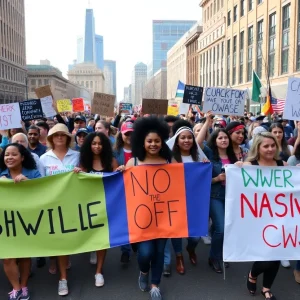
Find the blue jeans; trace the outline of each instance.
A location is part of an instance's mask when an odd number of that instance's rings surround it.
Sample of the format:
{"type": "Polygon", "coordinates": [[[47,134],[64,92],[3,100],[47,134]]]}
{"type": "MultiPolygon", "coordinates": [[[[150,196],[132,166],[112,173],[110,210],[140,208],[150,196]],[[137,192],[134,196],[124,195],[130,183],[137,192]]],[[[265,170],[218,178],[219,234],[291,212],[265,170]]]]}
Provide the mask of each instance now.
{"type": "Polygon", "coordinates": [[[223,243],[224,235],[225,212],[225,200],[223,200],[211,198],[210,201],[210,217],[212,221],[212,228],[213,228],[210,254],[210,258],[218,260],[222,260],[223,243]]]}
{"type": "Polygon", "coordinates": [[[127,253],[130,257],[131,251],[131,245],[129,244],[125,245],[122,245],[121,248],[121,252],[123,253],[127,253]]]}
{"type": "Polygon", "coordinates": [[[140,270],[143,273],[147,273],[151,270],[151,284],[158,285],[160,283],[163,270],[164,262],[164,251],[167,239],[154,239],[156,240],[151,240],[138,243],[138,253],[137,258],[140,270]]]}
{"type": "Polygon", "coordinates": [[[295,270],[296,269],[298,271],[300,271],[300,260],[298,260],[296,264],[295,270]]]}

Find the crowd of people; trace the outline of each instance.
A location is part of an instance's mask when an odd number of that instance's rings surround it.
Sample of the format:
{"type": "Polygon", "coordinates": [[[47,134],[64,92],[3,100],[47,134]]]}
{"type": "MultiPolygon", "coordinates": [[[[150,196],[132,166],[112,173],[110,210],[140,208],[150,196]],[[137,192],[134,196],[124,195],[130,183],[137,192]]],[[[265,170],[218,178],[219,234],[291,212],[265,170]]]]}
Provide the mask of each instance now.
{"type": "MultiPolygon", "coordinates": [[[[245,112],[244,117],[215,116],[210,112],[203,116],[191,110],[187,115],[162,117],[146,115],[116,115],[114,119],[80,115],[58,115],[54,118],[37,120],[23,124],[23,128],[0,131],[0,180],[12,179],[16,182],[73,171],[99,174],[105,172],[121,172],[130,167],[144,165],[203,162],[212,164],[212,173],[209,220],[210,233],[205,237],[188,237],[186,248],[190,261],[193,265],[197,264],[196,248],[200,240],[210,245],[208,262],[214,272],[221,274],[224,268],[230,268],[229,263],[223,263],[222,255],[224,234],[226,176],[225,168],[229,164],[271,166],[298,166],[300,162],[300,122],[292,122],[283,119],[277,114],[267,117],[245,112]]],[[[155,239],[121,247],[121,263],[128,264],[133,252],[137,252],[137,260],[140,271],[138,279],[139,288],[143,291],[149,291],[152,300],[163,299],[159,288],[161,276],[171,276],[172,247],[176,258],[176,273],[185,274],[185,267],[183,256],[183,238],[175,239],[155,239]]],[[[28,281],[31,270],[31,258],[17,259],[12,258],[3,260],[4,271],[12,287],[8,300],[29,300],[28,281]]],[[[261,292],[265,299],[272,300],[276,299],[271,290],[281,263],[283,267],[290,267],[290,261],[254,262],[248,274],[247,287],[251,296],[256,293],[258,276],[263,274],[263,284],[261,292]]],[[[58,295],[64,296],[68,294],[67,270],[72,267],[69,255],[49,258],[49,273],[54,274],[59,273],[58,295]]],[[[103,268],[107,249],[90,253],[90,263],[95,265],[95,287],[104,286],[103,268]]],[[[298,261],[294,273],[296,282],[300,284],[300,261],[298,261]]],[[[37,258],[38,268],[46,265],[46,258],[37,258]]]]}

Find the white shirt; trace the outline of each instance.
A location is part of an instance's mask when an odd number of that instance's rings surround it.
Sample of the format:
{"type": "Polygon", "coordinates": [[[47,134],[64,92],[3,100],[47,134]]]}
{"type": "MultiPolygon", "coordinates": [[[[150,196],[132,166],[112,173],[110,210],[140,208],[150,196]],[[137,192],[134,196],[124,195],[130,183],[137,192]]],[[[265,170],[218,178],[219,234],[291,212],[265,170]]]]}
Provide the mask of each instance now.
{"type": "Polygon", "coordinates": [[[62,161],[56,156],[52,150],[49,151],[42,155],[40,158],[44,168],[46,176],[50,176],[59,174],[67,172],[73,171],[73,169],[79,165],[79,152],[69,149],[67,153],[62,161]]]}
{"type": "Polygon", "coordinates": [[[193,162],[194,162],[191,155],[187,156],[181,156],[182,160],[182,163],[193,162]]]}
{"type": "Polygon", "coordinates": [[[38,155],[34,153],[31,153],[36,163],[37,170],[38,170],[42,178],[43,177],[45,176],[45,170],[43,164],[42,164],[38,155]]]}

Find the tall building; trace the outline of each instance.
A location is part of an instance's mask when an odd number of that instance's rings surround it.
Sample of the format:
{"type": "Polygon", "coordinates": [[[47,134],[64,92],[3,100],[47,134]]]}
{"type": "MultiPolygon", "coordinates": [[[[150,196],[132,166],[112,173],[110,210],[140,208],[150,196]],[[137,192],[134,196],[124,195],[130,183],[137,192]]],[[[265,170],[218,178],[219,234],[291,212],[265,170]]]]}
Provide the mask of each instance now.
{"type": "Polygon", "coordinates": [[[0,1],[0,80],[0,103],[9,103],[24,100],[26,93],[26,83],[27,79],[26,62],[25,35],[25,23],[24,0],[17,0],[13,1],[5,0],[0,1]]]}
{"type": "Polygon", "coordinates": [[[124,87],[124,89],[123,102],[128,103],[129,101],[129,87],[124,87]]]}
{"type": "Polygon", "coordinates": [[[141,104],[143,98],[145,87],[145,85],[147,81],[147,65],[141,62],[135,65],[132,74],[131,94],[132,102],[133,106],[141,104]]]}
{"type": "Polygon", "coordinates": [[[175,20],[153,20],[152,27],[153,34],[152,55],[152,61],[149,65],[148,76],[148,80],[160,69],[165,69],[167,66],[167,53],[176,43],[197,21],[175,20]]]}
{"type": "Polygon", "coordinates": [[[116,95],[116,61],[110,60],[104,60],[104,75],[105,79],[106,91],[108,94],[116,95]]]}
{"type": "Polygon", "coordinates": [[[99,35],[97,35],[95,36],[96,48],[96,64],[99,69],[103,70],[104,68],[104,43],[103,36],[99,35]]]}

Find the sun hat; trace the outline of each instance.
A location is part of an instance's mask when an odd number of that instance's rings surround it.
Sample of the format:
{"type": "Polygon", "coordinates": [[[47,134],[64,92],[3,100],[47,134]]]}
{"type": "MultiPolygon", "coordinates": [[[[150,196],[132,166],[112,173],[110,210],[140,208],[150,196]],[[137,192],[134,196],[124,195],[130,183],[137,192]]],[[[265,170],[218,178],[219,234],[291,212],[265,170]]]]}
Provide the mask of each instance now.
{"type": "Polygon", "coordinates": [[[70,134],[68,128],[65,124],[59,123],[55,125],[49,130],[49,132],[47,138],[48,142],[49,140],[49,138],[53,137],[54,134],[59,133],[57,132],[63,133],[67,136],[71,138],[73,137],[71,133],[70,134]]]}

